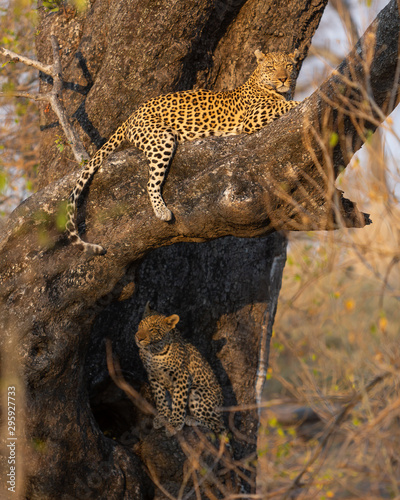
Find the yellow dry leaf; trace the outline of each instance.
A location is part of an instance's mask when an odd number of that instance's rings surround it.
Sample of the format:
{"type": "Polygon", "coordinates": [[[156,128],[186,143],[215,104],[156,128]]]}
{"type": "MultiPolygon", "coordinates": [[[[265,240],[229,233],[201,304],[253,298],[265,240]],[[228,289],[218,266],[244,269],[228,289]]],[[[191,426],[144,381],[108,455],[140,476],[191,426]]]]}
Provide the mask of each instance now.
{"type": "Polygon", "coordinates": [[[354,344],[356,340],[356,336],[354,332],[349,332],[348,336],[348,340],[350,344],[354,344]]]}
{"type": "Polygon", "coordinates": [[[386,332],[387,327],[388,323],[387,318],[385,317],[380,317],[378,321],[378,324],[379,328],[383,333],[386,332]]]}

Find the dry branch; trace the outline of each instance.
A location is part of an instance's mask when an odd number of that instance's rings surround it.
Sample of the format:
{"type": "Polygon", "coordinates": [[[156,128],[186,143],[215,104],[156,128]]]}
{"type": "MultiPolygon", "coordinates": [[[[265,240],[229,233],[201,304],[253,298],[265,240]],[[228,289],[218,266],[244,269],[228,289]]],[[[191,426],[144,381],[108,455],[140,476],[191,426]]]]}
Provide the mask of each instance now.
{"type": "Polygon", "coordinates": [[[72,125],[62,101],[63,85],[61,60],[59,53],[59,45],[56,37],[52,34],[51,41],[53,56],[53,65],[45,65],[39,62],[17,54],[0,46],[0,54],[14,62],[20,62],[28,66],[33,67],[46,74],[52,76],[53,80],[53,87],[49,92],[35,94],[17,91],[13,92],[0,93],[0,97],[22,97],[32,99],[38,101],[48,101],[51,105],[53,110],[56,114],[76,160],[80,164],[84,161],[90,158],[83,145],[77,132],[72,125]]]}
{"type": "Polygon", "coordinates": [[[125,392],[135,405],[139,407],[142,411],[148,414],[154,415],[158,414],[154,407],[143,398],[140,393],[133,388],[125,379],[122,374],[118,361],[113,359],[112,346],[111,342],[108,338],[106,341],[106,355],[107,365],[108,371],[112,379],[116,385],[118,387],[125,392]]]}
{"type": "Polygon", "coordinates": [[[34,93],[19,91],[10,91],[6,92],[0,92],[0,97],[8,98],[13,97],[27,98],[32,100],[39,101],[49,101],[49,99],[48,95],[40,93],[34,93]]]}
{"type": "Polygon", "coordinates": [[[40,62],[16,53],[3,47],[0,47],[0,54],[1,54],[8,59],[14,62],[20,62],[28,66],[33,67],[44,73],[54,77],[55,76],[54,69],[53,65],[45,65],[40,62]]]}

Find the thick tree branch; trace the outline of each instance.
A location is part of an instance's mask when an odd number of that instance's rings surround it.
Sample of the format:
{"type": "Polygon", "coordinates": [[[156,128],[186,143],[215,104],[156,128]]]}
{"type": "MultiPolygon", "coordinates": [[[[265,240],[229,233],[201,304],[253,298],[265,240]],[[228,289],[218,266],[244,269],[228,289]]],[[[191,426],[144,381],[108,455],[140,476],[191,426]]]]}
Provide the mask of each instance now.
{"type": "MultiPolygon", "coordinates": [[[[393,0],[379,15],[354,50],[333,75],[309,98],[291,112],[256,134],[222,139],[216,138],[185,144],[179,147],[163,192],[166,200],[177,218],[171,225],[160,222],[153,216],[146,192],[147,166],[143,156],[135,150],[127,150],[111,157],[103,172],[97,175],[90,190],[87,208],[88,239],[105,245],[109,252],[105,259],[118,259],[121,270],[132,261],[140,258],[152,248],[179,241],[202,241],[228,235],[243,237],[266,235],[278,229],[295,230],[328,229],[344,225],[348,227],[361,227],[368,222],[367,216],[359,214],[352,203],[344,199],[333,184],[341,166],[346,165],[351,156],[362,144],[364,138],[359,130],[375,129],[382,117],[374,115],[368,123],[363,116],[348,116],[348,109],[356,109],[363,94],[366,76],[362,58],[373,33],[376,41],[370,66],[369,80],[376,104],[382,109],[383,117],[391,111],[385,104],[399,84],[394,80],[397,74],[398,31],[399,27],[397,5],[393,0]],[[339,135],[339,143],[332,147],[328,142],[333,131],[339,135]],[[344,87],[342,74],[352,85],[344,87]],[[343,87],[348,93],[343,104],[343,87]]],[[[60,183],[51,186],[30,198],[10,219],[10,235],[31,226],[39,205],[52,213],[74,184],[75,175],[71,174],[60,183]]],[[[25,238],[24,251],[37,253],[37,240],[25,238]]],[[[4,239],[1,247],[6,250],[13,241],[4,239]]],[[[61,253],[71,255],[71,248],[67,246],[61,253]]],[[[80,296],[85,293],[83,288],[76,291],[80,296]]]]}
{"type": "MultiPolygon", "coordinates": [[[[345,200],[332,186],[341,165],[346,165],[352,154],[362,145],[363,139],[360,128],[374,130],[382,118],[392,110],[384,105],[399,84],[394,79],[397,74],[397,60],[398,14],[396,2],[392,1],[379,15],[354,50],[331,77],[309,98],[291,112],[256,134],[223,139],[210,139],[182,145],[178,150],[164,190],[165,198],[175,213],[176,221],[172,224],[161,223],[154,218],[144,188],[147,176],[145,160],[135,151],[119,153],[110,158],[112,169],[106,167],[96,178],[91,189],[87,220],[91,239],[103,243],[116,255],[123,252],[127,263],[140,257],[149,247],[146,241],[153,247],[168,241],[204,240],[230,234],[237,236],[258,236],[278,229],[297,230],[334,228],[343,224],[348,227],[361,227],[368,222],[367,216],[360,216],[352,203],[345,200]],[[357,110],[364,93],[366,77],[362,55],[369,46],[372,32],[374,37],[376,49],[370,65],[369,79],[375,102],[382,110],[383,116],[372,115],[368,123],[363,108],[358,116],[349,116],[348,109],[357,110]],[[114,239],[115,226],[112,214],[119,211],[118,206],[126,206],[123,221],[118,224],[118,238],[114,239]],[[336,146],[329,146],[329,139],[333,131],[341,138],[336,146]],[[131,163],[136,176],[127,186],[126,179],[131,163]],[[115,196],[110,200],[110,189],[102,189],[103,184],[114,187],[115,196]],[[343,94],[343,77],[349,82],[347,94],[343,94]],[[92,219],[93,211],[101,222],[92,219]],[[99,206],[108,208],[99,214],[99,206]],[[385,43],[386,51],[379,50],[385,43]],[[148,230],[153,235],[149,241],[148,230]]],[[[57,186],[51,186],[26,202],[22,209],[28,215],[30,205],[35,212],[40,198],[48,207],[49,199],[58,200],[65,198],[74,181],[74,174],[57,186]]],[[[13,218],[22,221],[18,211],[13,218]]]]}
{"type": "MultiPolygon", "coordinates": [[[[334,189],[333,181],[368,135],[364,130],[373,131],[392,108],[398,83],[392,80],[389,108],[383,110],[383,99],[387,99],[387,91],[382,93],[382,68],[398,77],[398,69],[393,51],[397,51],[397,45],[393,43],[382,54],[379,48],[387,39],[394,40],[398,30],[396,23],[398,15],[396,2],[392,2],[378,17],[354,50],[327,82],[298,108],[253,137],[233,140],[229,147],[236,152],[229,160],[231,172],[224,194],[209,211],[211,220],[218,220],[218,213],[224,212],[224,219],[230,220],[226,234],[244,235],[265,234],[277,229],[295,230],[330,229],[342,226],[349,227],[361,227],[370,222],[368,216],[360,214],[352,202],[343,198],[342,194],[334,189]],[[246,195],[246,208],[244,212],[243,193],[236,195],[246,184],[254,190],[251,195],[246,195]],[[337,146],[329,147],[331,133],[337,133],[340,139],[337,146]],[[243,149],[256,153],[246,157],[238,156],[237,152],[243,149]],[[368,98],[371,106],[367,110],[361,105],[368,98]],[[234,230],[235,220],[240,215],[237,225],[247,228],[234,230]],[[248,171],[243,173],[244,162],[248,171]],[[240,179],[236,176],[241,170],[240,179]],[[262,156],[266,161],[260,163],[262,156]]],[[[61,64],[58,53],[58,43],[53,35],[52,42],[54,65],[45,69],[53,76],[54,82],[52,91],[44,97],[49,99],[58,117],[78,161],[89,158],[81,142],[73,130],[61,101],[62,85],[61,64]]],[[[216,143],[215,148],[216,156],[225,156],[224,147],[216,143]]],[[[14,59],[18,56],[3,49],[3,53],[14,59]]],[[[24,62],[34,65],[35,61],[19,58],[24,62]]],[[[179,169],[179,159],[175,160],[173,168],[179,169]]],[[[206,234],[200,237],[206,239],[213,236],[206,234]]],[[[189,145],[185,147],[189,152],[193,146],[189,145]]],[[[195,184],[189,192],[196,192],[195,184]]],[[[202,214],[206,207],[199,207],[202,214]]],[[[214,169],[217,176],[218,165],[214,169]]]]}

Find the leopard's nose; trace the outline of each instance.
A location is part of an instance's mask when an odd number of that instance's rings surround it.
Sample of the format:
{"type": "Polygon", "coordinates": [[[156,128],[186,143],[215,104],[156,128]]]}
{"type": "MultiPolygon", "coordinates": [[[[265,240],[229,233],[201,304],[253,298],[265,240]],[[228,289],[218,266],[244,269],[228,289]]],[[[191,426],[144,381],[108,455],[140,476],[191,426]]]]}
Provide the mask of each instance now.
{"type": "Polygon", "coordinates": [[[138,331],[135,336],[136,336],[136,340],[139,342],[140,342],[145,338],[145,334],[142,332],[138,331]]]}

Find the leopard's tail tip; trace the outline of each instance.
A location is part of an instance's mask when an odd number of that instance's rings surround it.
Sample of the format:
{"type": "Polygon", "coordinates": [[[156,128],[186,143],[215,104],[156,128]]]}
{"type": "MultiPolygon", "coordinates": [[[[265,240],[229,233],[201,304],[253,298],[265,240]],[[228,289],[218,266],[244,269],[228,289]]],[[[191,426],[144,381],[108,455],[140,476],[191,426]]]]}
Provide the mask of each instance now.
{"type": "Polygon", "coordinates": [[[103,247],[100,245],[92,244],[85,242],[84,243],[83,251],[88,255],[98,255],[102,256],[106,254],[107,250],[103,247]]]}
{"type": "Polygon", "coordinates": [[[83,241],[76,233],[70,233],[69,238],[71,244],[77,247],[82,251],[89,256],[101,255],[105,255],[108,251],[100,245],[90,243],[83,241]]]}

